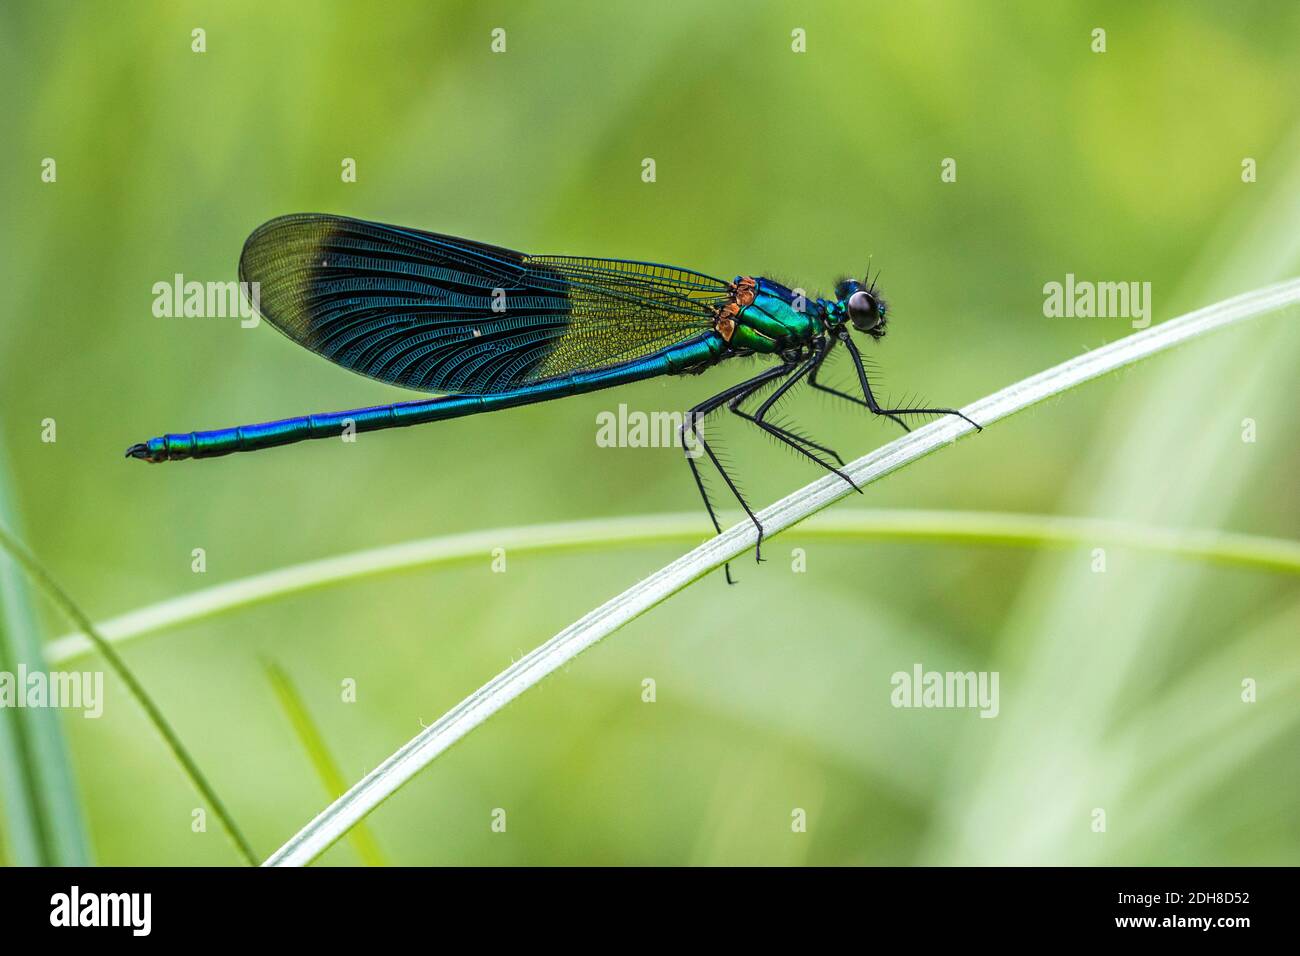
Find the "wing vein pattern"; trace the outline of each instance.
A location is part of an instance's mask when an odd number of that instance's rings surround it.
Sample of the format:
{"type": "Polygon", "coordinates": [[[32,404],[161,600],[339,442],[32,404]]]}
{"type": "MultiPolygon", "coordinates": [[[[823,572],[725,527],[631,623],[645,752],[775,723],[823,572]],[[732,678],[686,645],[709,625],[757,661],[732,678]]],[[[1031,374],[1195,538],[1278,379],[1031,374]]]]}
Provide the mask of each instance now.
{"type": "Polygon", "coordinates": [[[294,341],[341,366],[384,382],[429,392],[482,394],[504,391],[576,372],[606,368],[671,347],[710,328],[717,308],[728,300],[728,282],[688,270],[644,262],[563,256],[533,256],[465,239],[324,214],[302,214],[276,218],[258,228],[247,240],[240,261],[240,280],[255,285],[258,309],[263,318],[294,341]]]}

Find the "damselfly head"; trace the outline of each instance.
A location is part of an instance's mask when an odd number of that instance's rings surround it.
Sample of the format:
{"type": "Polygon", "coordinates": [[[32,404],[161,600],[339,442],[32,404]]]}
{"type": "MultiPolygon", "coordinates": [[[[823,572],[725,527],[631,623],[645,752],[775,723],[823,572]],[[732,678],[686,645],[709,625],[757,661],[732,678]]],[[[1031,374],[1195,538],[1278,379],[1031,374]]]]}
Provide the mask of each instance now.
{"type": "Polygon", "coordinates": [[[851,322],[855,329],[879,339],[885,335],[888,306],[885,300],[876,289],[874,281],[870,283],[853,279],[844,279],[836,285],[837,310],[851,322]]]}

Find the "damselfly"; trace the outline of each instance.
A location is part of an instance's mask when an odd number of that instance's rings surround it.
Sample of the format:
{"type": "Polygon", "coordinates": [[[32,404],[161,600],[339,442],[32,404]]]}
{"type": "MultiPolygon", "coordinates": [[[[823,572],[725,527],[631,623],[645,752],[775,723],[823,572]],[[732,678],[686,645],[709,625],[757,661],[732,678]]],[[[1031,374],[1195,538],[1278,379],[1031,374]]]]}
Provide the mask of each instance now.
{"type": "MultiPolygon", "coordinates": [[[[699,427],[707,416],[724,408],[855,487],[836,451],[768,418],[777,402],[799,382],[849,400],[908,429],[902,415],[963,415],[954,409],[925,407],[883,408],[873,394],[862,355],[849,330],[880,340],[886,332],[888,309],[874,282],[846,279],[837,284],[833,299],[810,298],[768,278],[741,276],[727,282],[687,269],[645,262],[562,256],[532,256],[470,240],[330,215],[306,214],[275,218],[254,231],[243,248],[239,270],[244,288],[254,290],[260,315],[295,342],[343,367],[385,382],[441,395],[428,399],[203,432],[169,434],[130,446],[126,456],[152,462],[213,457],[314,439],[442,420],[603,389],[667,374],[698,373],[734,357],[755,356],[775,362],[764,371],[699,403],[683,418],[682,445],[703,451],[757,528],[756,556],[761,560],[762,526],[699,427]],[[819,369],[839,344],[852,359],[860,397],[818,381],[819,369]],[[758,393],[775,384],[774,390],[754,406],[758,393]]],[[[715,530],[722,529],[694,453],[685,456],[715,530]]]]}

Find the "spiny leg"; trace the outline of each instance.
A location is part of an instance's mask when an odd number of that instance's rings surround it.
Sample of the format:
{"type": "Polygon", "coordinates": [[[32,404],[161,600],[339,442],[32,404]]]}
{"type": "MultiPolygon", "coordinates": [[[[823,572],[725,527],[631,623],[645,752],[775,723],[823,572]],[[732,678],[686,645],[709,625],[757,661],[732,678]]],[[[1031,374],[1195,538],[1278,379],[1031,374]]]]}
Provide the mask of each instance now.
{"type": "MultiPolygon", "coordinates": [[[[765,423],[767,415],[785,393],[806,374],[814,378],[819,367],[829,353],[831,344],[821,340],[815,345],[804,366],[760,406],[755,416],[759,422],[765,423]]],[[[803,444],[830,455],[843,467],[844,462],[840,455],[832,449],[812,441],[804,436],[775,425],[780,431],[803,444]]]]}
{"type": "MultiPolygon", "coordinates": [[[[737,415],[758,426],[785,444],[795,443],[795,450],[808,457],[817,459],[811,452],[820,452],[834,459],[841,466],[845,463],[835,450],[817,443],[806,436],[781,425],[777,425],[770,422],[757,422],[754,417],[742,410],[734,410],[737,415]]],[[[840,474],[829,462],[817,460],[818,465],[840,474]]]]}
{"type": "Polygon", "coordinates": [[[830,387],[811,382],[815,388],[849,400],[866,407],[874,414],[886,417],[900,425],[904,430],[910,432],[911,428],[900,418],[898,414],[921,414],[954,415],[963,419],[981,432],[983,427],[958,410],[949,408],[931,408],[927,407],[907,408],[883,408],[875,399],[869,384],[861,355],[847,331],[841,331],[837,337],[848,349],[856,370],[865,401],[830,387]]]}
{"type": "MultiPolygon", "coordinates": [[[[814,369],[809,378],[809,385],[815,389],[831,394],[867,408],[874,414],[883,415],[896,423],[908,433],[912,429],[900,418],[883,410],[876,404],[867,381],[865,370],[858,355],[850,350],[855,356],[855,362],[861,386],[867,399],[866,401],[838,389],[817,382],[816,375],[820,368],[814,369]]],[[[828,356],[837,341],[844,341],[847,345],[851,345],[846,332],[837,338],[833,339],[825,351],[828,356]]]]}
{"type": "Polygon", "coordinates": [[[700,443],[700,447],[709,452],[711,460],[717,463],[698,429],[704,418],[718,409],[729,400],[771,380],[788,370],[782,366],[768,370],[755,378],[738,384],[698,404],[687,412],[685,419],[679,431],[682,439],[683,449],[710,517],[718,533],[722,530],[715,514],[695,461],[695,456],[690,454],[691,449],[687,440],[687,435],[700,443]]]}
{"type": "Polygon", "coordinates": [[[826,348],[818,345],[815,352],[808,357],[805,366],[794,373],[792,377],[780,386],[774,394],[764,401],[753,417],[743,412],[739,407],[748,396],[738,401],[732,400],[732,410],[749,420],[758,419],[757,423],[764,423],[777,430],[783,436],[797,442],[806,448],[810,448],[828,455],[842,466],[844,462],[841,456],[834,449],[816,442],[810,438],[781,426],[766,422],[767,414],[788,390],[810,371],[815,374],[816,367],[824,358],[826,348]]]}
{"type": "Polygon", "coordinates": [[[809,358],[779,386],[775,392],[765,400],[754,415],[747,412],[740,406],[753,392],[732,399],[728,406],[730,411],[762,429],[820,466],[837,475],[857,491],[862,491],[849,476],[808,449],[815,449],[831,456],[842,466],[843,461],[834,450],[765,420],[766,416],[776,402],[806,375],[813,370],[824,357],[826,349],[821,349],[809,358]]]}
{"type": "MultiPolygon", "coordinates": [[[[704,418],[735,398],[744,396],[765,384],[790,372],[793,367],[793,363],[784,363],[730,388],[698,404],[688,412],[681,428],[683,450],[711,521],[717,533],[722,534],[722,530],[687,440],[688,434],[702,448],[757,529],[756,559],[761,561],[762,525],[698,428],[704,418]]],[[[724,566],[724,574],[729,584],[733,584],[728,561],[724,566]]]]}

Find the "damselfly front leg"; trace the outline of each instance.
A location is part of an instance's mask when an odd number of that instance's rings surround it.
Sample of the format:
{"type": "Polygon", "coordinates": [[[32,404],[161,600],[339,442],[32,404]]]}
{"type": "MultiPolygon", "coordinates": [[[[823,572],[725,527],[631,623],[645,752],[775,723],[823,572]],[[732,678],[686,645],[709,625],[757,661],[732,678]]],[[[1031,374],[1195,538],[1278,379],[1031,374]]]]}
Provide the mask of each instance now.
{"type": "Polygon", "coordinates": [[[963,419],[981,432],[983,427],[958,410],[949,408],[916,407],[912,408],[885,408],[879,405],[872,392],[860,353],[846,331],[842,329],[827,349],[827,355],[834,346],[836,340],[844,343],[849,352],[855,367],[863,395],[862,399],[816,381],[816,368],[810,376],[809,383],[813,388],[832,394],[868,408],[873,414],[889,418],[909,433],[911,429],[899,415],[904,414],[921,414],[954,415],[963,419]]]}

